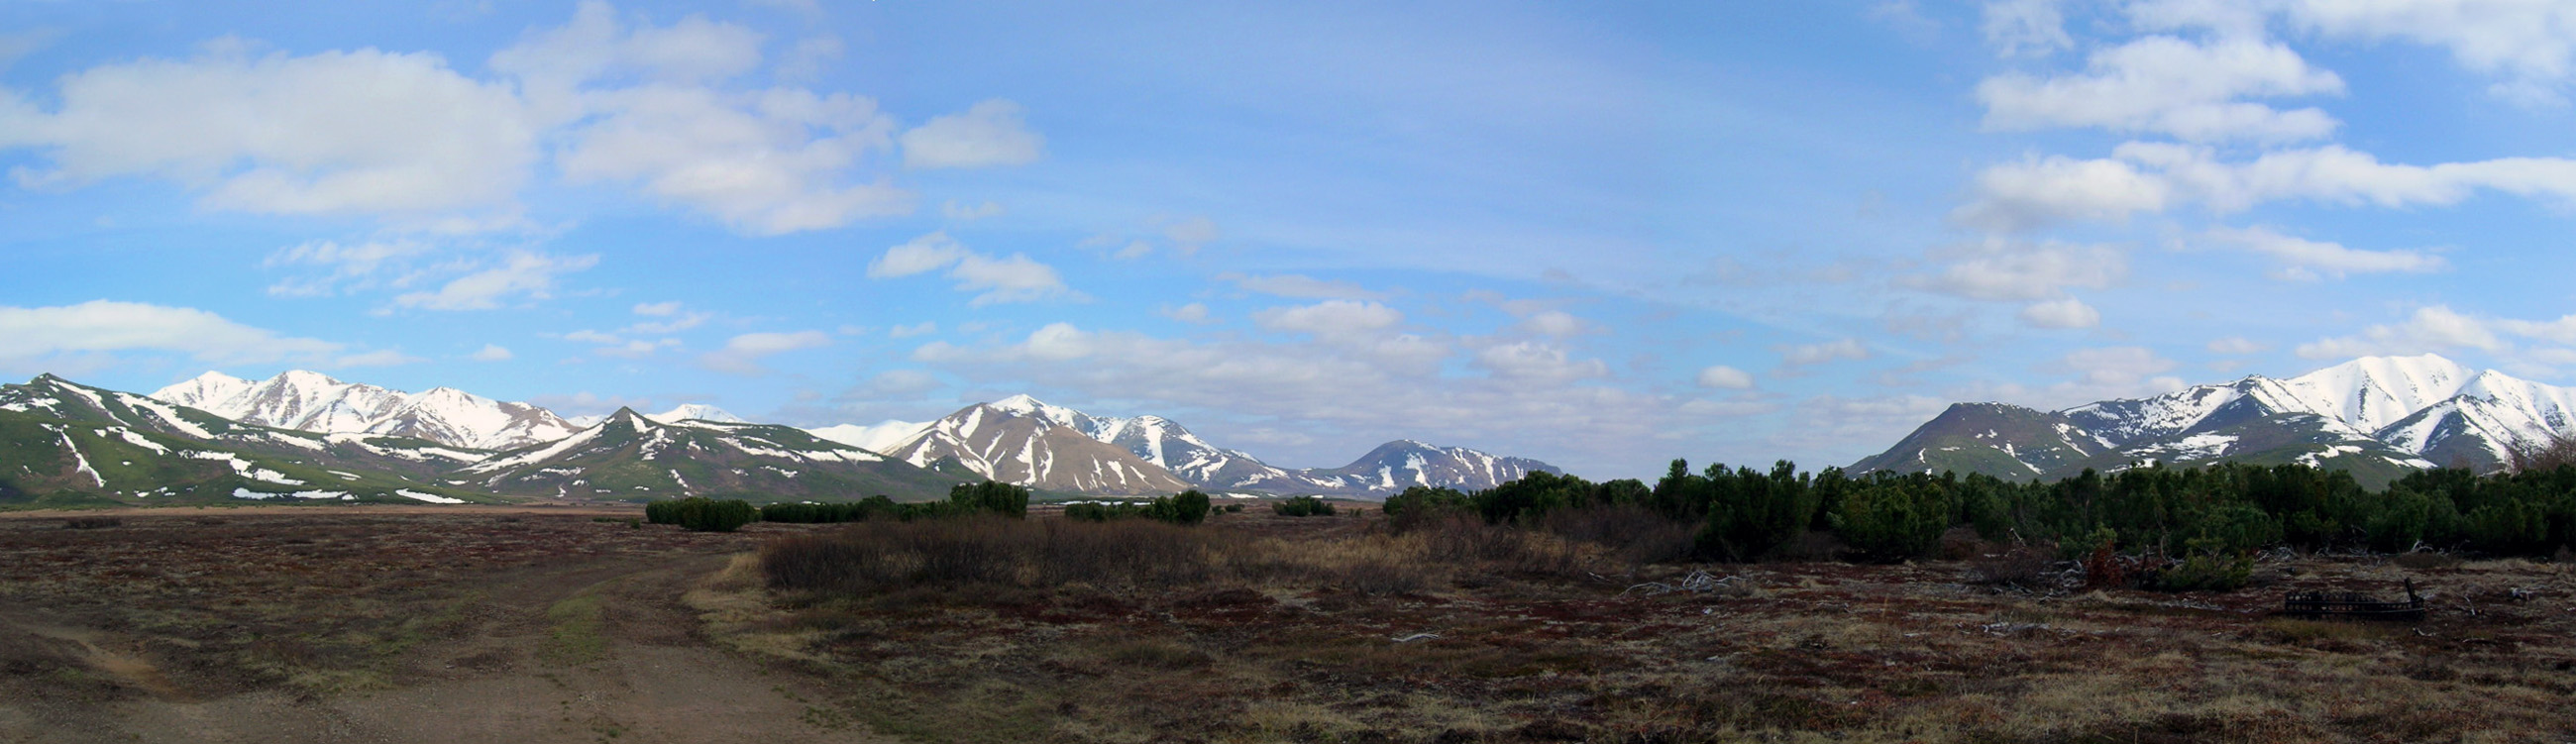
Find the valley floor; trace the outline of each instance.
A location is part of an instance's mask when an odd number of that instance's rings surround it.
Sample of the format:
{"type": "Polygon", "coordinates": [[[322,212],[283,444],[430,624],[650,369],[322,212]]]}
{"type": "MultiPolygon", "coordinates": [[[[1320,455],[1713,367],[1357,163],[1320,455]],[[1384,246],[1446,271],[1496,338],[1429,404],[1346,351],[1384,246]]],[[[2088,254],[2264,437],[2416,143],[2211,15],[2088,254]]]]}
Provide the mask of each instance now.
{"type": "Polygon", "coordinates": [[[1724,582],[1702,591],[1627,591],[1641,581],[1680,582],[1689,567],[1626,568],[1595,554],[1576,564],[1516,554],[1429,562],[1430,537],[1389,535],[1370,517],[1223,515],[1202,528],[1229,544],[1286,555],[1260,575],[1220,573],[1201,586],[939,587],[856,597],[771,594],[748,553],[766,540],[828,528],[762,524],[725,536],[626,524],[633,511],[308,509],[128,511],[115,526],[68,530],[63,516],[0,515],[0,741],[531,742],[842,741],[1790,741],[2059,742],[2534,741],[2576,738],[2576,583],[2554,564],[2305,557],[2260,564],[2257,587],[2217,594],[2016,590],[1969,583],[1977,559],[1885,566],[1797,563],[1705,567],[1724,582]],[[2434,599],[2422,625],[2299,621],[2271,616],[2285,590],[2324,588],[2391,594],[2410,576],[2434,599]]]}

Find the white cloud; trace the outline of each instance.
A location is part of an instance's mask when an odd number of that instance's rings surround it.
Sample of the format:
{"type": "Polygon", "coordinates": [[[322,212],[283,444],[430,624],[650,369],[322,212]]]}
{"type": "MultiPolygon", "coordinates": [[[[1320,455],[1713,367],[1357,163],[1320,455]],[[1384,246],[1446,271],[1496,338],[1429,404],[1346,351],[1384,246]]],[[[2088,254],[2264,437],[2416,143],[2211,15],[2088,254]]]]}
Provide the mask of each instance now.
{"type": "Polygon", "coordinates": [[[933,321],[925,321],[912,325],[898,325],[888,328],[888,335],[893,338],[907,338],[930,334],[937,331],[939,325],[933,321]]]}
{"type": "Polygon", "coordinates": [[[916,195],[881,178],[859,183],[850,174],[870,152],[889,149],[892,120],[878,112],[873,100],[843,93],[820,95],[797,88],[732,94],[709,88],[664,85],[594,93],[607,115],[574,131],[574,141],[557,160],[571,180],[632,182],[646,194],[704,211],[747,233],[771,235],[838,227],[861,218],[909,214],[915,209],[916,195]]]}
{"type": "Polygon", "coordinates": [[[1404,316],[1401,312],[1375,302],[1347,300],[1330,300],[1312,305],[1271,308],[1255,312],[1253,318],[1260,327],[1268,330],[1293,333],[1303,333],[1325,338],[1346,337],[1390,328],[1401,322],[1404,316]]]}
{"type": "Polygon", "coordinates": [[[1955,211],[1952,218],[1964,224],[1999,232],[2020,231],[2071,220],[2123,221],[2136,212],[2162,212],[2173,199],[2171,183],[2141,171],[2131,163],[2108,159],[2080,160],[2053,155],[1990,166],[1977,174],[1970,187],[1976,199],[1955,211]]]}
{"type": "MultiPolygon", "coordinates": [[[[2501,352],[2509,346],[2488,321],[2454,311],[2445,305],[2420,307],[2402,323],[2371,325],[2358,335],[2328,338],[2297,346],[2294,352],[2304,359],[2336,359],[2369,355],[2397,355],[2470,349],[2501,352]]],[[[2538,323],[2518,327],[2535,335],[2544,330],[2538,323]]]]}
{"type": "Polygon", "coordinates": [[[2230,355],[2246,355],[2270,350],[2270,345],[2257,342],[2241,337],[2226,337],[2209,342],[2205,347],[2211,352],[2230,355]]]}
{"type": "Polygon", "coordinates": [[[972,251],[943,232],[933,232],[892,248],[870,263],[867,276],[880,279],[897,278],[946,269],[946,276],[957,281],[958,291],[980,292],[969,304],[975,307],[999,303],[1030,302],[1052,299],[1086,299],[1066,285],[1056,270],[1021,253],[998,259],[972,251]]]}
{"type": "Polygon", "coordinates": [[[2281,234],[2264,227],[2234,228],[2212,228],[2207,234],[2212,240],[2269,256],[2285,265],[2273,277],[2299,281],[2315,281],[2322,278],[2341,279],[2352,273],[2428,273],[2448,268],[2444,258],[2414,250],[2373,251],[2353,249],[2336,243],[2313,241],[2281,234]]]}
{"type": "Polygon", "coordinates": [[[487,344],[479,350],[469,355],[469,359],[488,362],[497,361],[505,361],[513,359],[515,355],[507,348],[492,344],[487,344]]]}
{"type": "Polygon", "coordinates": [[[519,298],[538,299],[550,298],[557,275],[588,269],[598,262],[598,255],[556,256],[530,252],[515,252],[506,257],[500,265],[474,272],[450,281],[435,291],[403,294],[395,298],[395,304],[402,307],[435,310],[481,310],[501,307],[504,302],[519,298]]]}
{"type": "Polygon", "coordinates": [[[2267,152],[2249,161],[2223,162],[2212,148],[2168,143],[2131,142],[2118,146],[2109,159],[2076,160],[2055,156],[1993,166],[1980,173],[1971,186],[1976,198],[1953,214],[1962,223],[1998,231],[2022,230],[2070,220],[2118,222],[2138,213],[2159,213],[2183,204],[2197,203],[2219,214],[2238,212],[2275,201],[2300,200],[2331,205],[2397,207],[2455,204],[2484,189],[2576,205],[2576,160],[2546,157],[2516,157],[2425,166],[2380,163],[2374,156],[2335,145],[2267,152]]]}
{"type": "Polygon", "coordinates": [[[1695,379],[1699,386],[1707,388],[1734,389],[1748,389],[1756,385],[1752,375],[1742,370],[1727,365],[1714,365],[1702,369],[1695,379]]]}
{"type": "Polygon", "coordinates": [[[2046,78],[2010,72],[1980,82],[1975,93],[1987,110],[1984,124],[1990,129],[2021,130],[2055,127],[2098,127],[2117,132],[2155,132],[2193,141],[2244,140],[2275,142],[2311,139],[2328,136],[2339,123],[2315,107],[2286,111],[2238,100],[2251,97],[2283,97],[2341,93],[2343,82],[2333,73],[2313,68],[2286,46],[2241,37],[2198,42],[2167,36],[2150,36],[2092,54],[2085,73],[2046,78]]]}
{"type": "Polygon", "coordinates": [[[2060,298],[2069,287],[2100,289],[2124,280],[2128,271],[2124,253],[2110,246],[2031,242],[1999,238],[1990,239],[1935,252],[1934,258],[1948,262],[1937,273],[1907,277],[1900,281],[1908,286],[1970,299],[1993,301],[2030,301],[2060,298]]]}
{"type": "Polygon", "coordinates": [[[2372,40],[2394,38],[2448,48],[2462,65],[2474,71],[2548,83],[2564,83],[2576,69],[2576,6],[2550,0],[2376,0],[2372,2],[2337,2],[2326,0],[2295,0],[2285,3],[2290,18],[2297,24],[2329,36],[2372,40]]]}
{"type": "Polygon", "coordinates": [[[831,335],[821,331],[800,331],[796,332],[761,332],[738,335],[729,340],[721,349],[703,355],[698,359],[701,365],[713,370],[736,374],[760,374],[767,371],[759,362],[766,357],[785,352],[824,346],[831,344],[831,335]]]}
{"type": "Polygon", "coordinates": [[[810,80],[822,76],[831,63],[841,58],[845,52],[845,45],[841,38],[832,34],[799,39],[775,67],[775,75],[780,79],[801,81],[810,80]]]}
{"type": "Polygon", "coordinates": [[[1562,338],[1583,334],[1595,330],[1593,325],[1566,312],[1555,310],[1546,310],[1529,315],[1522,320],[1518,327],[1525,332],[1562,338]]]}
{"type": "Polygon", "coordinates": [[[1157,311],[1164,317],[1187,323],[1201,325],[1215,322],[1208,307],[1203,303],[1194,302],[1176,307],[1166,306],[1157,311]]]}
{"type": "Polygon", "coordinates": [[[942,215],[947,219],[959,221],[970,221],[1000,216],[1005,212],[1004,207],[996,202],[986,201],[976,205],[968,206],[954,200],[950,200],[942,204],[942,215]]]}
{"type": "Polygon", "coordinates": [[[1477,351],[1475,359],[1477,365],[1500,377],[1566,382],[1580,379],[1606,377],[1610,374],[1607,365],[1598,359],[1575,359],[1562,347],[1539,341],[1520,341],[1511,343],[1492,345],[1477,351]]]}
{"type": "Polygon", "coordinates": [[[1243,290],[1275,296],[1302,299],[1331,299],[1378,300],[1387,298],[1385,293],[1368,290],[1355,283],[1336,280],[1322,280],[1298,274],[1258,275],[1229,274],[1219,275],[1218,280],[1230,281],[1243,290]]]}
{"type": "Polygon", "coordinates": [[[2047,55],[2073,47],[2073,40],[2064,28],[2064,19],[2056,0],[1991,0],[1983,6],[1982,30],[1988,42],[1997,48],[1999,54],[2006,57],[2047,55]]]}
{"type": "Polygon", "coordinates": [[[18,167],[11,175],[28,188],[73,188],[116,177],[138,176],[173,181],[197,193],[207,208],[274,214],[371,215],[426,222],[463,209],[503,219],[540,156],[537,133],[522,102],[507,85],[466,79],[434,53],[398,54],[367,49],[300,56],[252,53],[252,43],[226,37],[190,60],[146,59],[95,67],[61,76],[54,110],[43,111],[0,90],[0,148],[38,147],[45,165],[18,167]]]}
{"type": "Polygon", "coordinates": [[[2100,313],[2094,308],[2073,297],[2059,300],[2039,302],[2025,306],[2017,315],[2021,320],[2035,327],[2058,329],[2075,329],[2096,327],[2100,322],[2100,313]]]}
{"type": "Polygon", "coordinates": [[[632,312],[639,315],[652,316],[670,316],[676,314],[683,304],[675,300],[657,303],[638,303],[632,307],[632,312]]]}
{"type": "Polygon", "coordinates": [[[345,244],[334,241],[312,241],[276,251],[262,263],[269,267],[297,265],[325,267],[329,270],[321,275],[286,279],[267,287],[268,295],[286,297],[317,297],[372,289],[379,286],[403,287],[422,277],[426,273],[409,268],[410,261],[432,253],[431,244],[415,240],[397,239],[345,244]]]}
{"type": "Polygon", "coordinates": [[[1027,164],[1038,160],[1042,154],[1044,138],[1027,128],[1020,105],[1004,99],[992,99],[975,104],[963,113],[935,117],[921,126],[904,132],[900,138],[905,166],[913,168],[965,168],[1027,164]]]}
{"type": "Polygon", "coordinates": [[[1869,358],[1869,350],[1855,339],[1846,338],[1833,341],[1813,344],[1774,347],[1782,356],[1783,364],[1793,366],[1809,366],[1841,360],[1857,360],[1869,358]]]}
{"type": "Polygon", "coordinates": [[[175,352],[208,363],[318,362],[339,353],[344,345],[315,339],[283,336],[271,331],[244,325],[203,310],[128,302],[97,300],[68,306],[0,308],[0,359],[25,362],[63,355],[136,351],[175,352]]]}

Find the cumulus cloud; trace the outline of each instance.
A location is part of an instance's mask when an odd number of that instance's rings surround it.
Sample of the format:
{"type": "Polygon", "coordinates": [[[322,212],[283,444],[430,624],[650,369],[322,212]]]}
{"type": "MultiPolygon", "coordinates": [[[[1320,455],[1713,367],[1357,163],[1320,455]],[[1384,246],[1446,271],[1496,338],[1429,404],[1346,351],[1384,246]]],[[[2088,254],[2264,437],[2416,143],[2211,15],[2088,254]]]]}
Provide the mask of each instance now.
{"type": "Polygon", "coordinates": [[[1702,369],[1695,379],[1700,387],[1724,389],[1748,389],[1754,386],[1755,381],[1752,375],[1742,370],[1727,365],[1714,365],[1702,369]]]}
{"type": "Polygon", "coordinates": [[[2074,298],[2040,302],[2025,306],[2017,315],[2022,321],[2034,327],[2057,329],[2075,329],[2096,327],[2100,322],[2100,313],[2094,308],[2074,298]]]}
{"type": "Polygon", "coordinates": [[[1810,366],[1842,360],[1857,360],[1869,358],[1869,350],[1855,339],[1846,338],[1833,341],[1802,345],[1787,345],[1774,348],[1781,354],[1783,364],[1791,366],[1810,366]]]}
{"type": "Polygon", "coordinates": [[[588,269],[598,262],[598,255],[560,256],[522,251],[505,256],[498,265],[481,269],[449,281],[436,290],[403,294],[396,297],[394,303],[401,307],[431,310],[480,310],[497,308],[510,301],[549,298],[559,275],[588,269]]]}
{"type": "Polygon", "coordinates": [[[830,345],[831,335],[821,331],[800,331],[796,332],[762,332],[742,334],[731,338],[722,348],[699,356],[699,364],[709,369],[727,373],[748,375],[765,373],[767,369],[760,364],[764,358],[781,353],[830,345]]]}
{"type": "Polygon", "coordinates": [[[437,55],[387,53],[371,49],[300,56],[255,53],[253,43],[227,38],[213,42],[191,60],[144,59],[79,70],[58,78],[57,106],[48,112],[0,90],[0,148],[37,147],[44,164],[14,168],[12,176],[27,188],[75,188],[113,177],[140,176],[176,182],[195,192],[207,208],[273,214],[374,215],[421,222],[461,210],[505,214],[541,155],[529,112],[508,85],[465,78],[437,55]]]}
{"type": "Polygon", "coordinates": [[[2226,162],[2213,148],[2169,143],[2130,142],[2115,148],[2111,158],[2082,160],[2053,156],[1991,166],[1972,182],[1973,200],[1952,215],[1963,224],[1999,231],[2016,231],[2070,221],[2119,222],[2139,213],[2157,213],[2194,202],[2218,214],[2241,212],[2270,202],[2297,200],[2331,205],[2397,207],[2453,205],[2481,191],[2494,191],[2576,205],[2576,160],[2550,157],[2515,157],[2427,166],[2382,163],[2371,155],[2335,145],[2267,152],[2248,161],[2226,162]]]}
{"type": "Polygon", "coordinates": [[[2263,227],[2233,228],[2212,228],[2207,234],[2212,241],[2269,256],[2284,266],[2272,274],[2274,278],[2296,281],[2315,281],[2325,278],[2341,279],[2353,273],[2429,273],[2447,268],[2447,263],[2442,257],[2415,250],[2374,251],[2353,249],[2336,243],[2316,241],[2285,235],[2263,227]]]}
{"type": "Polygon", "coordinates": [[[493,344],[487,344],[467,357],[472,360],[490,362],[511,360],[516,356],[507,348],[493,344]]]}
{"type": "MultiPolygon", "coordinates": [[[[915,152],[897,152],[898,124],[866,96],[746,82],[764,61],[760,33],[693,14],[672,24],[626,23],[608,3],[584,1],[564,26],[538,29],[487,59],[491,77],[467,76],[436,54],[355,50],[291,56],[239,38],[217,39],[192,59],[142,59],[97,66],[62,76],[45,106],[15,91],[0,90],[0,149],[32,148],[37,155],[11,175],[28,188],[76,188],[117,176],[154,178],[192,190],[206,208],[273,214],[375,216],[396,227],[457,233],[526,227],[517,198],[549,161],[566,181],[622,184],[653,200],[711,216],[743,233],[769,235],[839,227],[861,219],[913,213],[917,195],[891,182],[899,153],[915,168],[1012,164],[1034,159],[1039,142],[1008,101],[990,101],[905,134],[915,152]]],[[[834,50],[834,39],[808,39],[792,48],[769,79],[791,80],[834,50]]]]}
{"type": "Polygon", "coordinates": [[[923,125],[904,132],[900,138],[905,166],[913,168],[968,168],[1028,164],[1042,157],[1044,139],[1026,126],[1020,105],[1004,99],[992,99],[977,103],[962,113],[934,117],[923,125]]]}
{"type": "Polygon", "coordinates": [[[1195,254],[1200,248],[1219,239],[1221,234],[1213,221],[1204,217],[1192,217],[1172,223],[1164,228],[1164,235],[1171,243],[1175,251],[1185,256],[1195,254]]]}
{"type": "Polygon", "coordinates": [[[1192,324],[1206,324],[1215,322],[1208,307],[1203,303],[1194,302],[1175,307],[1166,306],[1158,310],[1158,314],[1171,319],[1192,324]]]}
{"type": "MultiPolygon", "coordinates": [[[[2399,323],[2371,325],[2356,335],[2328,338],[2297,346],[2294,351],[2299,357],[2313,359],[2335,359],[2368,355],[2399,355],[2472,349],[2484,351],[2502,351],[2509,345],[2489,321],[2458,312],[2440,304],[2416,309],[2407,319],[2399,323]]],[[[2517,327],[2534,335],[2546,332],[2546,325],[2528,324],[2517,327]]]]}
{"type": "Polygon", "coordinates": [[[315,363],[335,357],[344,345],[310,338],[284,336],[272,331],[241,324],[204,310],[129,302],[97,300],[68,306],[0,307],[0,359],[20,363],[65,355],[124,352],[162,352],[182,354],[198,361],[216,364],[288,362],[315,363]]]}
{"type": "Polygon", "coordinates": [[[958,291],[978,292],[970,306],[1060,299],[1085,299],[1066,285],[1056,270],[1021,253],[1001,259],[972,251],[943,232],[935,232],[894,247],[870,263],[866,275],[879,279],[897,278],[945,269],[947,277],[956,281],[958,291]]]}
{"type": "Polygon", "coordinates": [[[939,325],[933,321],[924,321],[917,324],[909,325],[896,325],[889,328],[887,333],[890,337],[900,339],[926,335],[937,331],[939,325]]]}
{"type": "Polygon", "coordinates": [[[2285,97],[2341,93],[2344,83],[2331,72],[2314,68],[2287,46],[2241,37],[2202,42],[2167,36],[2150,36],[2092,54],[2085,73],[2044,78],[2021,73],[2006,73],[1980,82],[1975,95],[1988,108],[1984,123],[1989,129],[2023,130],[2053,127],[2096,127],[2118,132],[2153,132],[2193,141],[2247,140],[2273,142],[2313,139],[2329,135],[2339,123],[2315,107],[2286,111],[2240,100],[2251,97],[2285,97]]]}
{"type": "Polygon", "coordinates": [[[2068,288],[2104,288],[2124,280],[2128,271],[2125,253],[2113,247],[1994,238],[1933,252],[1933,258],[1946,264],[1933,273],[1902,278],[1903,285],[1968,299],[1992,301],[2029,301],[2061,298],[2068,288]]]}

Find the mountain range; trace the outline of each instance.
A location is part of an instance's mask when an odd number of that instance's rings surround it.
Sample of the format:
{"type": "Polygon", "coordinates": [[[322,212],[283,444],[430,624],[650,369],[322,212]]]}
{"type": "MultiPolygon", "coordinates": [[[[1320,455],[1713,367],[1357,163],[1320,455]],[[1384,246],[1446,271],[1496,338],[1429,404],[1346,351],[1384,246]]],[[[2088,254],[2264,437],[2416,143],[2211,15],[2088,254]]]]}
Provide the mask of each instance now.
{"type": "Polygon", "coordinates": [[[2532,382],[2491,370],[2471,370],[2443,357],[2428,355],[2405,357],[2364,357],[2285,380],[2251,375],[2231,383],[2202,385],[2151,397],[2103,401],[2052,412],[1998,403],[1956,403],[1886,451],[1853,464],[1851,471],[1884,470],[1977,473],[2018,480],[2062,478],[2089,468],[2108,472],[2146,462],[2184,464],[2229,461],[2262,464],[2302,463],[2352,471],[2364,484],[2381,485],[2413,470],[2441,465],[2488,471],[2504,467],[2512,451],[2576,433],[2576,390],[2532,382]]]}
{"type": "Polygon", "coordinates": [[[538,405],[493,400],[446,387],[411,393],[294,370],[255,382],[211,372],[144,396],[86,386],[50,375],[0,389],[0,503],[141,503],[283,498],[451,503],[526,497],[641,498],[699,495],[836,500],[883,494],[906,500],[937,498],[953,484],[991,477],[1057,495],[1153,496],[1195,487],[1253,494],[1382,496],[1413,484],[1482,489],[1552,465],[1406,441],[1389,442],[1344,469],[1291,470],[1268,465],[1246,453],[1216,447],[1169,419],[1099,417],[1022,396],[966,407],[938,421],[804,429],[754,423],[712,406],[690,404],[652,415],[623,408],[609,415],[566,419],[538,405]]]}

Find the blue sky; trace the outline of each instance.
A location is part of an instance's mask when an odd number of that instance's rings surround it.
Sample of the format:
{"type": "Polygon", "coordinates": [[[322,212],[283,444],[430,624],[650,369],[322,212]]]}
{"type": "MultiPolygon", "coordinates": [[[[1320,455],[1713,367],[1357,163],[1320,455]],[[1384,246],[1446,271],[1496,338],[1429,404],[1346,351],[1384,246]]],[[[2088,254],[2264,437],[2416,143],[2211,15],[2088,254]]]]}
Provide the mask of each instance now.
{"type": "Polygon", "coordinates": [[[2548,383],[2576,383],[2575,255],[2565,249],[2576,192],[2576,7],[2517,0],[1705,3],[1136,3],[1120,7],[933,2],[473,3],[0,3],[0,370],[146,391],[212,368],[254,378],[297,367],[408,390],[444,385],[578,414],[702,401],[757,419],[804,425],[919,420],[1017,392],[1107,415],[1160,414],[1284,466],[1336,466],[1396,436],[1541,458],[1593,477],[1651,476],[1668,460],[1837,465],[1880,450],[1954,400],[1996,400],[2050,408],[2256,374],[2289,376],[2359,355],[2433,352],[2548,383]]]}

